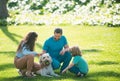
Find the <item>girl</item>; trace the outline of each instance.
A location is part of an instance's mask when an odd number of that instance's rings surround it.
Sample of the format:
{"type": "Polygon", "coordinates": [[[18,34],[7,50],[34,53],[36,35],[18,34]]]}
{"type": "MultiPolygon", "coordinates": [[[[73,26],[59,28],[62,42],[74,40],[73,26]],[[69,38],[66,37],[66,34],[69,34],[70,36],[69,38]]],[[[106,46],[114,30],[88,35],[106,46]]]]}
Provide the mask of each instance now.
{"type": "Polygon", "coordinates": [[[35,72],[40,69],[40,65],[36,63],[34,63],[34,56],[39,55],[37,56],[41,55],[35,52],[34,51],[35,42],[38,36],[36,32],[29,32],[25,38],[25,39],[22,40],[18,47],[14,61],[14,63],[17,69],[19,69],[19,73],[23,76],[32,77],[35,75],[31,72],[35,72]]]}
{"type": "Polygon", "coordinates": [[[73,57],[74,57],[72,63],[67,66],[62,72],[63,73],[65,73],[69,68],[69,71],[75,74],[76,74],[76,75],[81,77],[86,75],[88,72],[88,65],[84,58],[83,59],[82,54],[78,46],[73,46],[73,47],[68,49],[68,51],[70,51],[73,57]]]}

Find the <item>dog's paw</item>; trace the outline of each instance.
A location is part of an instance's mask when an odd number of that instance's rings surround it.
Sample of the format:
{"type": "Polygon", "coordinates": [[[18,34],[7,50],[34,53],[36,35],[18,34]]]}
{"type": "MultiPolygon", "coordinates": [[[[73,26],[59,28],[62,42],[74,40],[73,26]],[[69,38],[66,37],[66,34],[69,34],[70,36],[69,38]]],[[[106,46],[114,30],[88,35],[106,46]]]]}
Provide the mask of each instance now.
{"type": "Polygon", "coordinates": [[[54,76],[48,75],[44,75],[43,76],[48,77],[52,77],[54,76]]]}
{"type": "Polygon", "coordinates": [[[61,76],[57,74],[53,75],[56,77],[60,77],[61,76]]]}

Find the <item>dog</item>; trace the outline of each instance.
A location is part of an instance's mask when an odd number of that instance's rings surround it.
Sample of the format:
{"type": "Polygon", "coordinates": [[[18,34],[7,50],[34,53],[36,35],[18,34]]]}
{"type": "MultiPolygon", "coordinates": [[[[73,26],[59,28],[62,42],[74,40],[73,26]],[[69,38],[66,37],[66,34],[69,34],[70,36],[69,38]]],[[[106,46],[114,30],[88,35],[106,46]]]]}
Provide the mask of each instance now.
{"type": "Polygon", "coordinates": [[[59,77],[59,75],[55,73],[54,73],[51,63],[52,63],[52,59],[48,53],[44,53],[46,54],[42,54],[40,57],[39,64],[40,62],[41,67],[42,68],[35,73],[42,75],[41,76],[51,77],[56,76],[54,77],[59,77]]]}

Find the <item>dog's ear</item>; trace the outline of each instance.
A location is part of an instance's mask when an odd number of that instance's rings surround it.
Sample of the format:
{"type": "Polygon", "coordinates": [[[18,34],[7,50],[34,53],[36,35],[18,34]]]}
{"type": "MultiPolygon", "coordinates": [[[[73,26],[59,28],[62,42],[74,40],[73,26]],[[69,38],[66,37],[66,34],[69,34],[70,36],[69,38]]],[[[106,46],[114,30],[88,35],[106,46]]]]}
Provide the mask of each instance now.
{"type": "Polygon", "coordinates": [[[48,54],[50,53],[47,53],[51,61],[52,63],[52,59],[50,55],[48,54]]]}
{"type": "Polygon", "coordinates": [[[42,60],[40,60],[40,63],[42,63],[42,60]]]}
{"type": "Polygon", "coordinates": [[[51,62],[52,64],[52,59],[50,55],[51,62]]]}
{"type": "Polygon", "coordinates": [[[40,58],[39,63],[41,65],[43,63],[41,59],[40,58]]]}

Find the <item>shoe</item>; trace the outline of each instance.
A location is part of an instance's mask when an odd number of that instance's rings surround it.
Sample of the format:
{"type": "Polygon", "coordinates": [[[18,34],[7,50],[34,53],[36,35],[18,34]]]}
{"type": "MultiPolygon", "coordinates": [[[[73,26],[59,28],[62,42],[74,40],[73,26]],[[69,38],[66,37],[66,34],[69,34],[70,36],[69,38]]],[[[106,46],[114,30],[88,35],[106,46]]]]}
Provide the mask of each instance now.
{"type": "Polygon", "coordinates": [[[33,71],[32,74],[33,76],[37,76],[36,73],[35,75],[33,71]]]}
{"type": "Polygon", "coordinates": [[[27,71],[23,70],[20,70],[19,68],[18,73],[20,76],[25,76],[25,72],[27,71]]]}
{"type": "Polygon", "coordinates": [[[26,77],[31,78],[37,76],[32,72],[27,71],[25,74],[26,74],[26,77]]]}
{"type": "Polygon", "coordinates": [[[21,76],[23,76],[20,70],[18,70],[18,74],[21,76]]]}
{"type": "Polygon", "coordinates": [[[84,75],[85,74],[81,74],[77,75],[77,77],[83,77],[84,75]]]}

